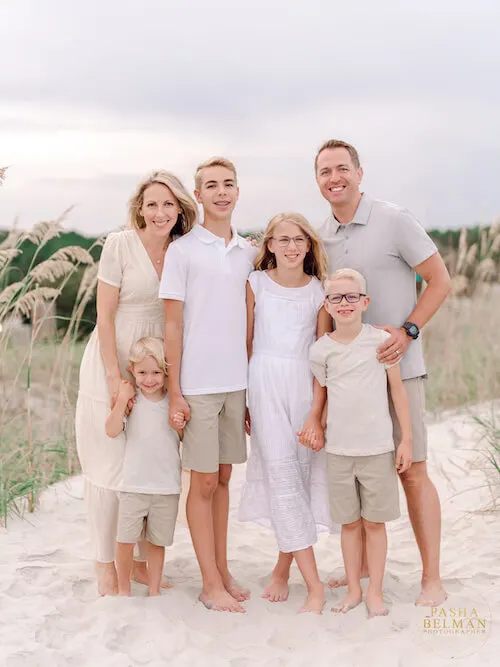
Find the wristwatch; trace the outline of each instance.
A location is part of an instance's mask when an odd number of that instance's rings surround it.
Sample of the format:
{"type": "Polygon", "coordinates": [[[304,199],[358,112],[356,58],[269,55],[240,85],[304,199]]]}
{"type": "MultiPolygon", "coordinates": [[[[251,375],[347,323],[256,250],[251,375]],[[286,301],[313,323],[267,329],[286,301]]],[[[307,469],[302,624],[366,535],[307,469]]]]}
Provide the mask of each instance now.
{"type": "Polygon", "coordinates": [[[420,334],[420,330],[418,326],[412,322],[406,321],[402,326],[408,336],[414,340],[416,340],[420,334]]]}

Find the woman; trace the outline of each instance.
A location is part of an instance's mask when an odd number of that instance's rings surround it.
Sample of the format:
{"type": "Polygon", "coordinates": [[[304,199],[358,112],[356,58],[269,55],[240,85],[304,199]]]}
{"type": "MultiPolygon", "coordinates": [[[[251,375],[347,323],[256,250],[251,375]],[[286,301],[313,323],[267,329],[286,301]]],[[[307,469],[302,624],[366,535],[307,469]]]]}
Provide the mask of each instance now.
{"type": "MultiPolygon", "coordinates": [[[[115,594],[117,590],[117,581],[114,563],[118,501],[116,492],[118,488],[125,443],[124,434],[117,438],[109,438],[105,432],[105,422],[122,379],[132,379],[126,370],[130,348],[135,341],[146,336],[163,337],[164,329],[163,302],[157,298],[165,253],[171,240],[190,231],[197,219],[197,206],[180,181],[171,173],[159,170],[140,183],[129,204],[130,228],[119,232],[109,234],[104,245],[99,266],[97,294],[97,325],[90,338],[83,356],[80,372],[80,383],[75,422],[78,454],[86,482],[85,492],[100,595],[115,594]]],[[[147,584],[147,575],[144,562],[136,563],[134,578],[147,584]]]]}

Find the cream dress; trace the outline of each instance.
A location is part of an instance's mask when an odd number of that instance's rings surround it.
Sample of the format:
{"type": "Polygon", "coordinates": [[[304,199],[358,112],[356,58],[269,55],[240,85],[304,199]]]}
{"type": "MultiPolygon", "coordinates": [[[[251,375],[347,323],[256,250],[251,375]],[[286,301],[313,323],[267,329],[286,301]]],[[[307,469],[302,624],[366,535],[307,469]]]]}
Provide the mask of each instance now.
{"type": "Polygon", "coordinates": [[[274,281],[263,271],[254,271],[248,278],[255,297],[255,318],[252,354],[249,365],[248,402],[251,421],[251,451],[246,470],[246,482],[243,489],[239,510],[239,520],[244,521],[252,520],[273,527],[279,550],[286,553],[301,550],[313,545],[317,539],[317,531],[331,529],[330,521],[325,450],[315,453],[309,448],[299,444],[297,434],[311,409],[313,394],[313,378],[309,365],[309,349],[316,339],[317,317],[324,300],[324,294],[319,280],[314,276],[306,286],[298,288],[283,287],[274,281]]]}
{"type": "MultiPolygon", "coordinates": [[[[80,382],[75,421],[77,449],[82,471],[87,483],[86,493],[95,559],[106,563],[113,560],[116,533],[117,503],[115,492],[118,488],[125,449],[125,435],[110,439],[105,432],[105,422],[110,410],[110,399],[96,326],[90,337],[83,356],[80,371],[80,382]]],[[[119,298],[115,321],[116,341],[119,366],[123,377],[131,379],[127,371],[128,357],[132,344],[140,338],[146,336],[164,337],[164,318],[163,301],[158,298],[159,278],[136,230],[130,229],[109,234],[104,245],[100,261],[98,276],[99,280],[120,289],[119,298]]]]}

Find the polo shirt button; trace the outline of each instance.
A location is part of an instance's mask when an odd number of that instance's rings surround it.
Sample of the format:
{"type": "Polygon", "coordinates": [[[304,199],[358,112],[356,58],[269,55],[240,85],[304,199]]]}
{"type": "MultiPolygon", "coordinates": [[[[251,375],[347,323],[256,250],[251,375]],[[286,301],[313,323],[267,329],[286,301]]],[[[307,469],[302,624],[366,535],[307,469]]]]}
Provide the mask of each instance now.
{"type": "Polygon", "coordinates": [[[348,250],[346,248],[345,253],[346,254],[348,254],[348,250]]]}

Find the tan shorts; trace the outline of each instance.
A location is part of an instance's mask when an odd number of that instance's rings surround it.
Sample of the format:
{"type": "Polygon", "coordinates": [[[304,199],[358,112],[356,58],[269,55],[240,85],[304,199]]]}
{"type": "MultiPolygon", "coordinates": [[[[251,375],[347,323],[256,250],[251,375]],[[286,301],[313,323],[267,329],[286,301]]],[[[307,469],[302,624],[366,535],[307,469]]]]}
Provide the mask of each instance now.
{"type": "Polygon", "coordinates": [[[368,456],[346,456],[327,453],[328,486],[329,490],[331,517],[333,522],[343,524],[353,523],[362,517],[368,521],[376,523],[381,523],[397,519],[400,515],[398,477],[395,467],[395,456],[393,451],[381,454],[368,456]]]}
{"type": "MultiPolygon", "coordinates": [[[[425,423],[425,401],[424,378],[419,377],[406,380],[404,380],[404,385],[406,389],[409,401],[411,422],[412,438],[412,462],[422,462],[427,460],[427,431],[425,423]]],[[[393,436],[395,448],[400,444],[401,436],[401,431],[389,390],[389,407],[391,416],[393,423],[393,436]]]]}
{"type": "Polygon", "coordinates": [[[173,538],[178,508],[179,494],[172,494],[166,495],[119,492],[119,509],[117,535],[117,541],[123,543],[136,543],[140,538],[144,538],[152,544],[159,546],[170,546],[173,542],[173,538]]]}
{"type": "Polygon", "coordinates": [[[246,390],[214,394],[184,396],[191,410],[191,416],[184,429],[182,453],[182,466],[198,472],[207,473],[217,472],[220,464],[234,464],[243,463],[247,460],[246,441],[244,423],[246,404],[246,390]]]}

